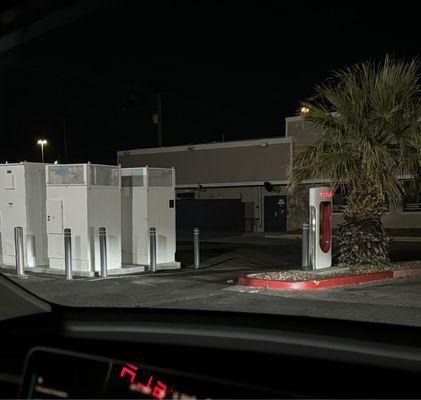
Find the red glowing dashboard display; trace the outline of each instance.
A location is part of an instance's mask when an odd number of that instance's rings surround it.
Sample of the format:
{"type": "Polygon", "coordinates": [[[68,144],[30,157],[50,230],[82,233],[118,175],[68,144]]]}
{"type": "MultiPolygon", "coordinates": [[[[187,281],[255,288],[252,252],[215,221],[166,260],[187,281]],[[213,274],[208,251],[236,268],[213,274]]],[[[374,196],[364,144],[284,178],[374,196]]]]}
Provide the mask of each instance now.
{"type": "Polygon", "coordinates": [[[48,398],[52,399],[89,398],[109,398],[118,399],[189,400],[217,398],[261,397],[261,389],[248,387],[234,382],[223,379],[147,365],[140,362],[129,362],[57,349],[45,348],[35,348],[27,355],[23,380],[21,384],[19,398],[32,399],[48,398]]]}
{"type": "Polygon", "coordinates": [[[129,363],[122,366],[119,376],[124,379],[130,381],[129,389],[133,392],[137,392],[149,397],[155,398],[159,400],[170,398],[176,400],[180,399],[187,400],[192,400],[196,399],[196,396],[190,396],[176,390],[156,377],[155,375],[151,374],[149,370],[137,365],[129,363]]]}
{"type": "MultiPolygon", "coordinates": [[[[130,398],[149,399],[195,400],[199,397],[208,398],[208,390],[219,386],[210,385],[206,378],[184,373],[147,366],[141,363],[126,362],[99,357],[53,349],[38,348],[34,351],[31,351],[27,358],[24,377],[20,390],[20,398],[34,399],[39,398],[105,398],[126,399],[130,398]],[[191,395],[192,391],[196,395],[191,395]]],[[[225,384],[218,388],[224,393],[227,388],[225,384]]]]}

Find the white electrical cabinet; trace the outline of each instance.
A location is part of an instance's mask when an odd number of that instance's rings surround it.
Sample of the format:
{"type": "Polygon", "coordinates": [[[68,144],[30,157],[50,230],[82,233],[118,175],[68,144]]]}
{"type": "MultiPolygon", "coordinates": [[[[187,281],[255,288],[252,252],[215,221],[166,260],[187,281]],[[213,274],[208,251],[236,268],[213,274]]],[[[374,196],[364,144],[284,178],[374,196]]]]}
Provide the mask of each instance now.
{"type": "Polygon", "coordinates": [[[24,249],[24,267],[46,266],[47,262],[47,241],[45,223],[45,216],[46,212],[45,205],[46,194],[45,177],[45,164],[39,163],[22,162],[10,164],[0,164],[0,265],[15,266],[14,227],[23,227],[24,249]]]}
{"type": "Polygon", "coordinates": [[[175,169],[141,167],[139,168],[121,168],[122,223],[122,254],[123,264],[130,265],[150,265],[150,251],[149,229],[153,226],[156,230],[156,240],[157,270],[180,268],[180,263],[175,261],[176,242],[175,209],[175,169]]]}
{"type": "Polygon", "coordinates": [[[46,221],[48,241],[48,249],[49,267],[58,270],[64,270],[65,266],[64,255],[64,229],[71,228],[72,248],[72,269],[81,274],[91,275],[100,270],[99,227],[106,227],[107,261],[107,266],[109,270],[121,268],[121,204],[120,181],[120,167],[91,164],[58,164],[46,166],[46,185],[47,189],[46,214],[46,221]]]}

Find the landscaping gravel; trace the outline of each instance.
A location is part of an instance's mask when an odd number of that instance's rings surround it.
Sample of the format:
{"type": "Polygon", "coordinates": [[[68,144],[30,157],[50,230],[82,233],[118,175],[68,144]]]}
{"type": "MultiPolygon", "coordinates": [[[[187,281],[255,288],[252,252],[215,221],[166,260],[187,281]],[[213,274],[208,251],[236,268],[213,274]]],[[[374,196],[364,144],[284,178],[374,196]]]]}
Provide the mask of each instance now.
{"type": "Polygon", "coordinates": [[[346,267],[336,267],[314,272],[316,271],[309,271],[293,270],[270,272],[248,274],[247,277],[258,279],[264,279],[286,281],[295,281],[318,280],[329,278],[344,276],[355,275],[385,271],[391,271],[408,269],[421,268],[421,261],[410,261],[408,262],[399,262],[376,266],[346,267]]]}

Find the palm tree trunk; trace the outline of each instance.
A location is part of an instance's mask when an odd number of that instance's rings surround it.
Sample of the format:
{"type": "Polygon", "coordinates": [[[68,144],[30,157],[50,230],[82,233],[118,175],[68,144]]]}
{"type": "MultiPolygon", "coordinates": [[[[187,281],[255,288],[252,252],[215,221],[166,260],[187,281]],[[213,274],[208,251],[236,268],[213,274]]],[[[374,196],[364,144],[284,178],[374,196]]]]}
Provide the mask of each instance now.
{"type": "Polygon", "coordinates": [[[347,196],[347,207],[344,213],[344,222],[339,227],[339,264],[352,268],[356,268],[360,269],[361,266],[384,265],[389,262],[389,241],[385,230],[381,221],[381,217],[383,213],[383,195],[379,193],[375,184],[371,178],[361,179],[362,184],[358,187],[351,188],[347,196]]]}

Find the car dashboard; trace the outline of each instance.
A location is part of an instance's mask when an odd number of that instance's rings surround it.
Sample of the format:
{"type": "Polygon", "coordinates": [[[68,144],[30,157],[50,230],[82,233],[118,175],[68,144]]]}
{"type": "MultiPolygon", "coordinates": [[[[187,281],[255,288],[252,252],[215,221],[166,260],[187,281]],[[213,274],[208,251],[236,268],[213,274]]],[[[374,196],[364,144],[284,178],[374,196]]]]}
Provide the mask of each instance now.
{"type": "Polygon", "coordinates": [[[421,392],[418,382],[421,376],[421,342],[418,328],[281,316],[185,310],[112,308],[108,309],[53,306],[51,311],[12,319],[0,322],[3,344],[1,348],[0,393],[3,398],[148,398],[155,399],[244,398],[420,398],[421,392]]]}
{"type": "MultiPolygon", "coordinates": [[[[236,389],[234,383],[216,379],[212,379],[189,373],[182,373],[160,368],[152,367],[140,362],[135,363],[49,348],[38,347],[31,350],[26,362],[19,397],[28,399],[41,398],[121,398],[190,399],[194,399],[207,397],[209,389],[213,396],[224,396],[236,389]]],[[[242,384],[238,389],[245,389],[242,384]]]]}

